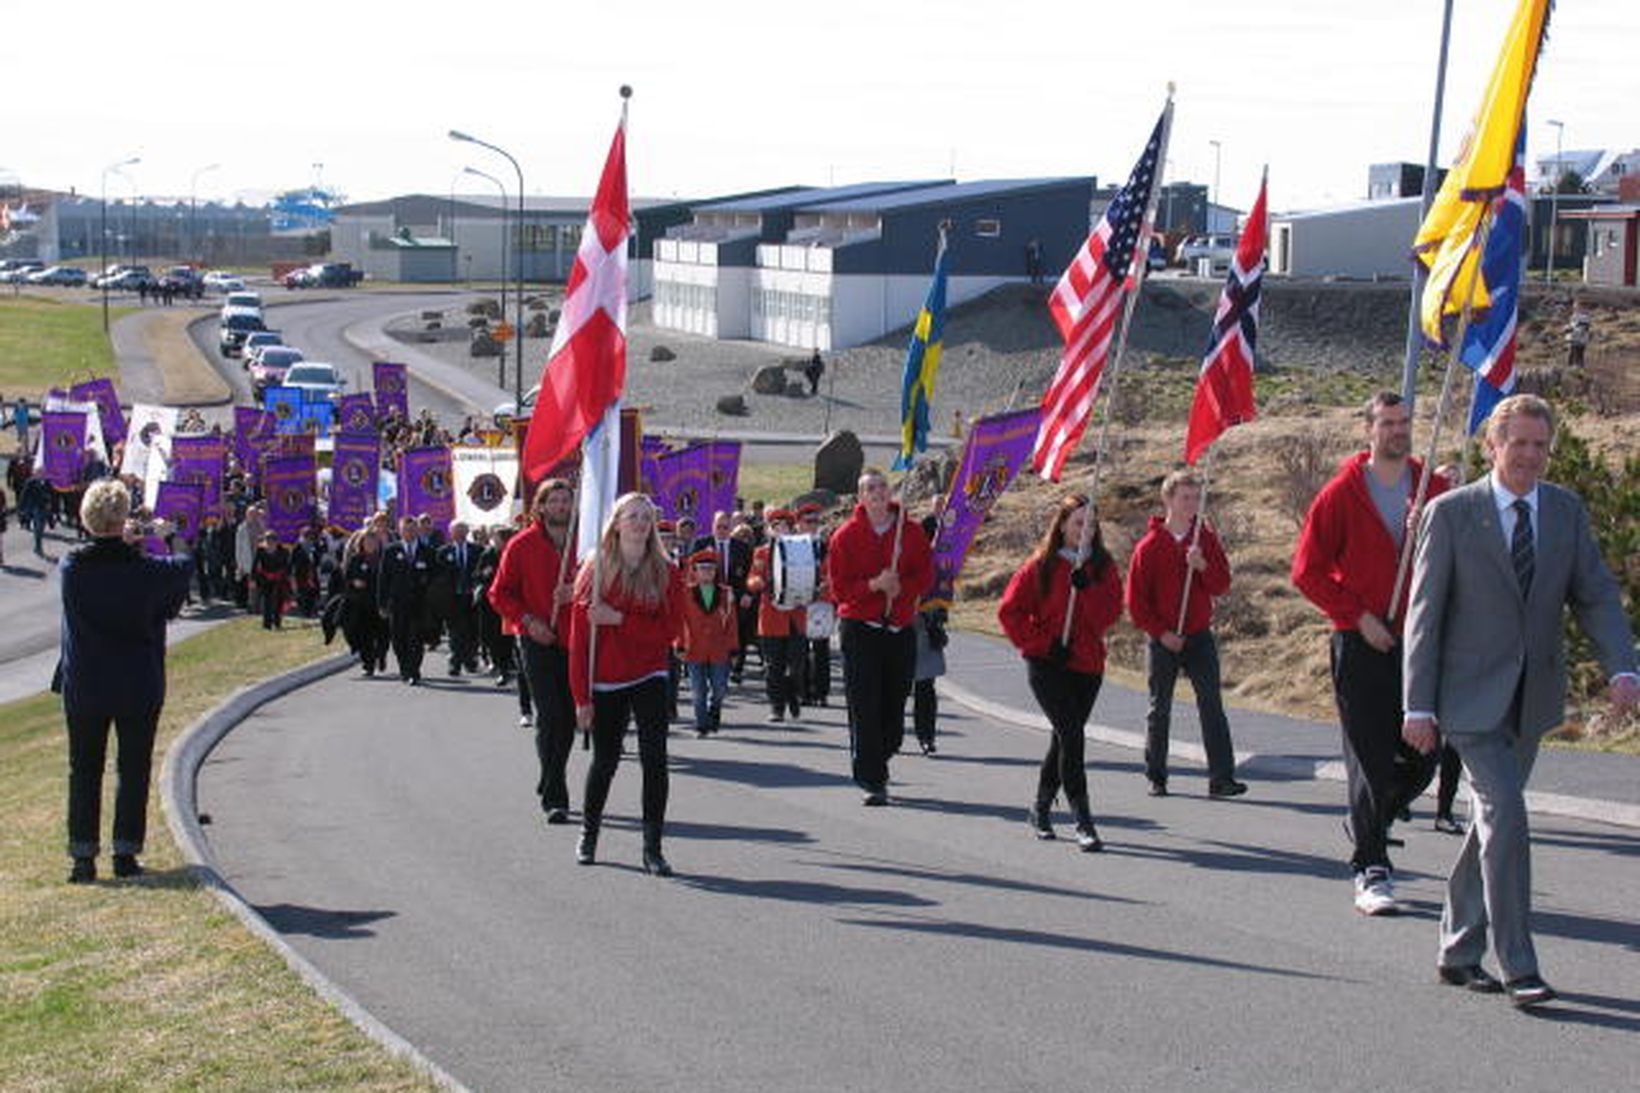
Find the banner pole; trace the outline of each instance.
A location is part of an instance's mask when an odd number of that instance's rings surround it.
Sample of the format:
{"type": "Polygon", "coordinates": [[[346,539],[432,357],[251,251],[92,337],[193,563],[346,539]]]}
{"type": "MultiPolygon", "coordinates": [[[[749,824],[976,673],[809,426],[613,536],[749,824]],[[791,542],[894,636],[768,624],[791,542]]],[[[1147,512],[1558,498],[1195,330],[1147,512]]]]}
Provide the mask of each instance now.
{"type": "MultiPolygon", "coordinates": [[[[1203,471],[1200,502],[1193,529],[1189,549],[1196,549],[1199,544],[1202,527],[1206,519],[1211,467],[1217,444],[1209,447],[1203,471]]],[[[1184,585],[1178,615],[1178,623],[1174,631],[1183,639],[1188,604],[1194,570],[1188,565],[1188,551],[1184,585]]]]}

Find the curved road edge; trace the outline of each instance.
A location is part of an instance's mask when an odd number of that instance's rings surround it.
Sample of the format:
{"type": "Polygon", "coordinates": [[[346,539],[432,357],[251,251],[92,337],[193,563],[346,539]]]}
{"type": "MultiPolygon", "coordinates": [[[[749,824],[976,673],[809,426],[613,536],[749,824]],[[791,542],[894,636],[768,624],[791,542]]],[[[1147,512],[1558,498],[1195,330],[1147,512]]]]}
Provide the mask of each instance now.
{"type": "Polygon", "coordinates": [[[256,709],[284,695],[346,669],[354,661],[350,655],[339,654],[243,688],[234,693],[187,728],[167,752],[159,781],[168,828],[195,877],[256,936],[275,951],[297,975],[369,1038],[417,1069],[444,1089],[457,1093],[466,1093],[467,1088],[377,1018],[297,952],[220,874],[200,825],[197,804],[197,775],[214,747],[256,709]]]}

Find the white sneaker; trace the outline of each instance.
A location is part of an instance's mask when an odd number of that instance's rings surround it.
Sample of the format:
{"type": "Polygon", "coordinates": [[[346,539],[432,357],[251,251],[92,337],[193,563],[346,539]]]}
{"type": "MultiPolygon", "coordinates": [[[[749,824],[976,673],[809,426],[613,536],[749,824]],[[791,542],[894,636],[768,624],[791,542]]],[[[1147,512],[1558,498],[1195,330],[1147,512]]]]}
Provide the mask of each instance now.
{"type": "Polygon", "coordinates": [[[1357,912],[1369,916],[1397,915],[1402,909],[1394,894],[1393,883],[1389,870],[1380,866],[1368,868],[1355,877],[1354,907],[1357,912]]]}

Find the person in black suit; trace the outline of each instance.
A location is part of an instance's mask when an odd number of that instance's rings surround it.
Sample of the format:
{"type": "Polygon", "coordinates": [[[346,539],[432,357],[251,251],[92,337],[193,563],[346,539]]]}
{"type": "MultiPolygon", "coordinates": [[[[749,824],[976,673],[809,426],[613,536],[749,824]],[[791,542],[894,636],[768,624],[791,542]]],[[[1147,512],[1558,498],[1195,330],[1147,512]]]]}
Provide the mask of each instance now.
{"type": "Polygon", "coordinates": [[[445,606],[445,621],[449,639],[449,675],[458,677],[463,670],[476,674],[478,670],[473,592],[477,581],[477,573],[482,550],[469,540],[469,525],[459,521],[450,526],[450,542],[439,549],[439,564],[450,585],[450,596],[445,606]]]}
{"type": "Polygon", "coordinates": [[[754,600],[746,586],[752,565],[753,545],[732,536],[733,525],[730,512],[718,511],[714,515],[711,533],[696,538],[690,547],[689,555],[707,548],[718,555],[720,581],[730,586],[735,593],[739,622],[739,635],[736,649],[731,658],[731,678],[738,683],[742,674],[745,646],[755,633],[756,614],[753,608],[754,600]]]}
{"type": "Polygon", "coordinates": [[[384,550],[377,606],[388,615],[391,640],[401,679],[413,686],[420,684],[423,653],[422,619],[425,613],[428,586],[437,563],[434,550],[420,542],[418,522],[410,516],[400,519],[400,538],[384,550]]]}
{"type": "Polygon", "coordinates": [[[66,556],[59,567],[62,600],[61,653],[52,689],[62,695],[69,740],[68,850],[73,862],[69,883],[90,883],[96,879],[103,777],[110,723],[118,740],[118,780],[113,828],[113,866],[116,877],[136,877],[143,871],[137,857],[144,848],[153,744],[165,693],[165,634],[167,621],[177,615],[187,595],[194,562],[186,553],[157,559],[124,541],[123,531],[130,508],[129,492],[118,480],[106,479],[91,484],[81,502],[80,519],[93,541],[66,556]]]}

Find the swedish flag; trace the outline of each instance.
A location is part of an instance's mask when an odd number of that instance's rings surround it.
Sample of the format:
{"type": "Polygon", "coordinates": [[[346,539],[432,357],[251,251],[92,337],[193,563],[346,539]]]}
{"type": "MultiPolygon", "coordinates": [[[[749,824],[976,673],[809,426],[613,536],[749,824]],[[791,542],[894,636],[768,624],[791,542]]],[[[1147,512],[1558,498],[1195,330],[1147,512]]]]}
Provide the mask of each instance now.
{"type": "Polygon", "coordinates": [[[1427,340],[1444,347],[1448,344],[1442,320],[1459,314],[1468,304],[1479,314],[1492,304],[1482,265],[1476,236],[1490,203],[1504,191],[1514,162],[1518,135],[1552,5],[1551,0],[1520,0],[1479,109],[1458,156],[1418,230],[1413,249],[1415,259],[1428,268],[1429,276],[1420,304],[1421,327],[1427,340]]]}
{"type": "Polygon", "coordinates": [[[930,403],[942,355],[944,314],[946,301],[947,267],[946,233],[942,227],[932,283],[912,333],[902,383],[902,448],[893,465],[896,470],[909,469],[917,453],[926,450],[930,423],[930,403]]]}

